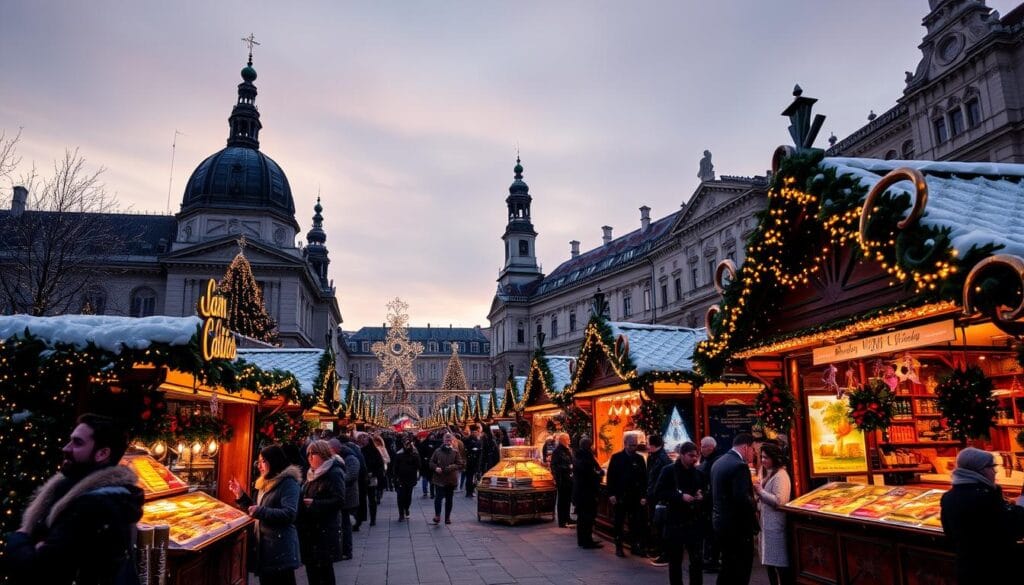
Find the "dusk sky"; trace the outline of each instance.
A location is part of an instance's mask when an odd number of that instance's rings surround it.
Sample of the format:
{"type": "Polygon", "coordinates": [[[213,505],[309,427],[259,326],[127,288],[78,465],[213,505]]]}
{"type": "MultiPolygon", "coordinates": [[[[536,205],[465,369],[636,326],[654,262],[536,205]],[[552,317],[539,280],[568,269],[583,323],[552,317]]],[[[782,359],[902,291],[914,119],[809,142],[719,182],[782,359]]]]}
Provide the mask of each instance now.
{"type": "MultiPolygon", "coordinates": [[[[904,72],[916,69],[928,0],[717,0],[549,2],[175,2],[7,0],[0,18],[0,131],[21,132],[22,173],[34,162],[45,173],[67,148],[77,148],[93,167],[106,167],[103,180],[125,210],[164,213],[177,212],[188,176],[205,157],[223,148],[247,50],[240,38],[255,33],[262,151],[282,165],[291,185],[304,242],[318,191],[322,195],[331,266],[346,331],[385,321],[385,302],[398,295],[409,303],[412,325],[484,326],[504,253],[500,239],[506,222],[505,204],[518,144],[530,189],[539,260],[548,274],[569,256],[569,240],[580,239],[584,251],[601,244],[601,225],[612,225],[616,238],[639,227],[639,206],[649,205],[655,219],[673,212],[693,194],[701,151],[711,149],[717,174],[763,175],[776,145],[790,143],[783,111],[797,82],[827,118],[816,146],[826,146],[830,132],[842,138],[895,104],[904,87],[904,72]],[[176,129],[179,134],[172,177],[170,152],[176,129]]],[[[0,204],[9,207],[12,181],[0,182],[0,204]]],[[[1016,0],[993,0],[987,4],[1006,15],[1016,0]]]]}

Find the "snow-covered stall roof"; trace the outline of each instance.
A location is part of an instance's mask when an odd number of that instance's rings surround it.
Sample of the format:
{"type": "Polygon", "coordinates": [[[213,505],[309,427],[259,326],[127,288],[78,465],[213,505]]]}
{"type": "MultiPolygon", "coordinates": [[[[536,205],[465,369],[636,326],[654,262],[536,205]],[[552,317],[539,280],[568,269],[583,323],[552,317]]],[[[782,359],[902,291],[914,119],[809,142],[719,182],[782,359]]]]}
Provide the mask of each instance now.
{"type": "MultiPolygon", "coordinates": [[[[891,160],[834,157],[823,159],[821,166],[835,169],[836,173],[854,176],[869,190],[890,171],[902,167],[914,168],[923,174],[928,187],[928,201],[921,224],[951,228],[951,242],[954,248],[963,253],[973,245],[993,243],[1002,244],[1006,247],[999,252],[1024,256],[1024,165],[1003,163],[940,162],[908,160],[891,160]]],[[[889,190],[902,190],[913,196],[914,188],[910,181],[902,181],[893,185],[889,190]]]]}
{"type": "Polygon", "coordinates": [[[625,336],[629,342],[629,356],[635,367],[637,376],[656,371],[666,372],[673,371],[694,372],[693,356],[697,343],[705,340],[707,336],[704,328],[697,329],[673,326],[639,324],[624,322],[609,322],[613,337],[617,339],[620,334],[625,336]]]}
{"type": "Polygon", "coordinates": [[[26,331],[51,347],[61,344],[68,344],[82,350],[91,343],[104,350],[117,354],[124,349],[145,350],[155,343],[161,343],[173,346],[188,346],[202,322],[197,316],[183,317],[154,316],[138,318],[134,317],[91,315],[66,315],[46,317],[39,317],[24,315],[0,316],[0,339],[23,337],[26,331]]]}
{"type": "Polygon", "coordinates": [[[255,365],[261,369],[269,371],[277,369],[292,373],[299,382],[300,390],[302,394],[310,395],[314,393],[314,384],[319,372],[319,363],[324,353],[323,349],[306,348],[244,349],[240,348],[237,351],[237,357],[255,365]]]}
{"type": "Polygon", "coordinates": [[[544,357],[547,366],[552,375],[554,388],[549,389],[555,392],[560,392],[572,383],[572,376],[569,367],[570,362],[574,360],[575,357],[550,355],[544,357]]]}

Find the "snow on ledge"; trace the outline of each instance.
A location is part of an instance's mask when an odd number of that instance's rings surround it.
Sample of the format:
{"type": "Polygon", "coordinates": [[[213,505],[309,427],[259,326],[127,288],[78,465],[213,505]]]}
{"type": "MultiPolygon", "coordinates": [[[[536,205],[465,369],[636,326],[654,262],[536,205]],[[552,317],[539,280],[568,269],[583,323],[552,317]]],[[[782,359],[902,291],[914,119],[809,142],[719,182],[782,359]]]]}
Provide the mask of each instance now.
{"type": "Polygon", "coordinates": [[[196,334],[201,322],[200,317],[177,317],[157,316],[138,318],[114,316],[82,315],[67,315],[48,317],[37,317],[25,315],[0,316],[0,339],[23,337],[26,329],[34,336],[40,338],[50,347],[60,344],[70,344],[82,350],[91,342],[101,349],[120,354],[123,348],[142,350],[149,348],[154,342],[178,346],[187,346],[196,334]]]}

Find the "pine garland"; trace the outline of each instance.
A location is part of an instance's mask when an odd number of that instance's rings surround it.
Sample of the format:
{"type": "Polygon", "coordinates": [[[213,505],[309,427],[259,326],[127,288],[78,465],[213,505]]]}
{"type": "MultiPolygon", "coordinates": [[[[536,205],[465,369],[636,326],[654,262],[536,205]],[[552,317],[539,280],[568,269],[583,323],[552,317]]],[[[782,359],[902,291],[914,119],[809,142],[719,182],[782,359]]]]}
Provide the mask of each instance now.
{"type": "Polygon", "coordinates": [[[940,411],[947,421],[953,436],[960,440],[988,437],[995,418],[998,402],[993,395],[993,383],[978,366],[970,366],[965,370],[957,369],[942,380],[936,388],[937,403],[940,411]]]}
{"type": "Polygon", "coordinates": [[[890,387],[880,378],[870,378],[867,383],[861,385],[848,394],[848,418],[862,431],[868,432],[887,429],[890,425],[894,412],[895,399],[890,387]]]}
{"type": "Polygon", "coordinates": [[[647,435],[656,434],[661,434],[667,415],[665,408],[661,403],[655,400],[646,399],[642,399],[637,411],[632,417],[634,424],[647,435]]]}
{"type": "Polygon", "coordinates": [[[755,411],[760,425],[779,434],[788,434],[798,410],[798,406],[794,395],[790,388],[781,379],[777,378],[768,386],[761,390],[755,399],[755,411]]]}

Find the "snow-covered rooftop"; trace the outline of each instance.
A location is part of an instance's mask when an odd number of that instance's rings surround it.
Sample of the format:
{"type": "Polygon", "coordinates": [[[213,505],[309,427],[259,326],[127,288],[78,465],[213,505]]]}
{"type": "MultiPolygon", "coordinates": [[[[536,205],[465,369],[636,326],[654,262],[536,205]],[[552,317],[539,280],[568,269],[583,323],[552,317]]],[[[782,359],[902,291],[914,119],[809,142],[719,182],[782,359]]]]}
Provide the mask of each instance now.
{"type": "MultiPolygon", "coordinates": [[[[964,252],[972,246],[990,243],[1004,244],[1005,248],[999,252],[1024,256],[1024,165],[1003,163],[940,162],[907,160],[886,160],[835,157],[823,159],[822,166],[835,168],[837,173],[855,176],[869,190],[887,173],[899,167],[911,167],[924,174],[928,189],[928,201],[921,224],[951,228],[951,244],[960,252],[964,252]]],[[[911,182],[903,181],[893,185],[889,190],[901,190],[913,196],[914,188],[911,182]]]]}
{"type": "Polygon", "coordinates": [[[319,372],[319,362],[324,352],[322,349],[290,348],[258,349],[245,349],[239,348],[236,356],[264,370],[272,370],[276,369],[290,372],[298,379],[301,394],[313,394],[314,383],[319,372]]]}
{"type": "Polygon", "coordinates": [[[0,316],[0,339],[24,336],[25,330],[51,347],[60,344],[69,344],[83,350],[90,342],[102,349],[118,354],[125,348],[140,350],[148,349],[153,343],[162,343],[174,346],[187,346],[197,333],[201,321],[197,316],[183,317],[154,316],[138,318],[132,317],[92,315],[66,315],[47,317],[37,317],[24,315],[0,316]]]}
{"type": "Polygon", "coordinates": [[[559,356],[551,355],[544,358],[552,375],[554,387],[550,389],[555,392],[560,392],[567,386],[571,384],[572,376],[570,372],[569,365],[575,358],[567,356],[559,356]]]}
{"type": "Polygon", "coordinates": [[[622,333],[629,341],[629,355],[639,376],[654,371],[679,371],[690,372],[694,371],[693,356],[697,343],[706,339],[706,330],[672,326],[639,324],[624,322],[609,322],[613,337],[617,338],[622,333]]]}

